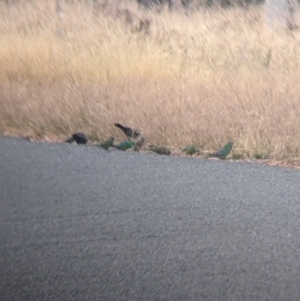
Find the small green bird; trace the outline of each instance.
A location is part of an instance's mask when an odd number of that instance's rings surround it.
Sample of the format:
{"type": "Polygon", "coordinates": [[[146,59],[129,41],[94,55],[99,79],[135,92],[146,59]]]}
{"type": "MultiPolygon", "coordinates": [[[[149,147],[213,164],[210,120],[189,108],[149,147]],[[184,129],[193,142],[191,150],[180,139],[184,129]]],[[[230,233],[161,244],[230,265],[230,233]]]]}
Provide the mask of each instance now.
{"type": "Polygon", "coordinates": [[[152,147],[154,146],[150,147],[150,150],[158,154],[163,155],[170,155],[171,153],[170,149],[169,149],[166,147],[152,147]]]}
{"type": "Polygon", "coordinates": [[[114,137],[110,137],[109,139],[105,141],[98,145],[96,146],[98,146],[106,150],[107,150],[111,147],[113,147],[114,141],[114,137]]]}
{"type": "Polygon", "coordinates": [[[199,151],[195,146],[191,145],[187,146],[181,150],[184,152],[188,155],[193,155],[194,153],[198,153],[199,151]]]}
{"type": "Polygon", "coordinates": [[[130,141],[131,140],[128,140],[124,141],[114,147],[120,150],[125,151],[128,149],[133,147],[134,146],[134,142],[130,141]]]}
{"type": "Polygon", "coordinates": [[[233,144],[232,142],[228,142],[226,145],[216,152],[208,155],[210,156],[208,157],[217,157],[221,159],[225,159],[229,154],[232,149],[233,144]]]}
{"type": "Polygon", "coordinates": [[[139,151],[145,142],[145,138],[143,137],[141,137],[135,144],[133,149],[135,150],[133,151],[139,151]]]}

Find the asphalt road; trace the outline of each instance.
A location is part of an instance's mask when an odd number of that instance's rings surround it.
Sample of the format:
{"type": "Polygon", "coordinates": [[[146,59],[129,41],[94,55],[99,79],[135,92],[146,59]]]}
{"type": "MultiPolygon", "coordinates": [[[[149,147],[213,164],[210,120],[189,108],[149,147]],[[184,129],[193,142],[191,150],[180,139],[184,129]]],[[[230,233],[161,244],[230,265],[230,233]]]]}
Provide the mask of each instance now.
{"type": "Polygon", "coordinates": [[[263,166],[257,164],[162,156],[153,154],[113,151],[107,152],[98,148],[64,144],[33,143],[13,138],[0,138],[0,301],[43,300],[147,300],[186,300],[238,301],[255,300],[300,300],[300,171],[263,166]]]}

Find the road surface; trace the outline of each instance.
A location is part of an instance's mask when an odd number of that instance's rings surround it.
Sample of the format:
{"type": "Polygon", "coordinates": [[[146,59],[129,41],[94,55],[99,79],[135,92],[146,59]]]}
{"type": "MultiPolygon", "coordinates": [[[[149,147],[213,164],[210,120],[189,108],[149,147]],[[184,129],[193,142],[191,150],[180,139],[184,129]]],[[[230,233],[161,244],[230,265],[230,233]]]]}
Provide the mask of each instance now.
{"type": "Polygon", "coordinates": [[[130,152],[106,151],[97,148],[65,144],[34,143],[18,139],[1,137],[0,144],[0,301],[43,300],[129,300],[199,301],[300,300],[300,171],[264,166],[258,164],[166,156],[130,152]]]}

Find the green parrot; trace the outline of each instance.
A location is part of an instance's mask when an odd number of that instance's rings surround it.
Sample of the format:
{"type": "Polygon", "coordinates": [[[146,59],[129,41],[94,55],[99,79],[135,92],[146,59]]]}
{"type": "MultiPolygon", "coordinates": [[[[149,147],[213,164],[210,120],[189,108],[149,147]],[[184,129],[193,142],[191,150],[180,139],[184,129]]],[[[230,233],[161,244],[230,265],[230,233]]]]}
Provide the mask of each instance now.
{"type": "Polygon", "coordinates": [[[171,153],[171,151],[166,147],[150,147],[150,150],[158,154],[163,155],[170,155],[171,153]]]}
{"type": "Polygon", "coordinates": [[[217,157],[221,159],[225,159],[229,154],[232,149],[233,144],[232,142],[228,142],[226,145],[216,152],[208,155],[210,156],[208,157],[217,157]]]}
{"type": "Polygon", "coordinates": [[[109,139],[105,141],[98,145],[96,146],[98,146],[106,150],[107,150],[111,147],[113,147],[114,141],[114,137],[110,137],[109,139]]]}
{"type": "Polygon", "coordinates": [[[133,147],[135,143],[129,140],[125,140],[127,141],[124,141],[114,147],[120,150],[125,151],[128,149],[133,147]]]}
{"type": "Polygon", "coordinates": [[[135,144],[133,149],[135,150],[133,151],[139,151],[143,145],[145,141],[145,138],[143,137],[139,139],[135,144]]]}
{"type": "Polygon", "coordinates": [[[199,151],[195,146],[189,145],[182,149],[182,151],[189,155],[193,155],[194,153],[198,153],[199,151]]]}

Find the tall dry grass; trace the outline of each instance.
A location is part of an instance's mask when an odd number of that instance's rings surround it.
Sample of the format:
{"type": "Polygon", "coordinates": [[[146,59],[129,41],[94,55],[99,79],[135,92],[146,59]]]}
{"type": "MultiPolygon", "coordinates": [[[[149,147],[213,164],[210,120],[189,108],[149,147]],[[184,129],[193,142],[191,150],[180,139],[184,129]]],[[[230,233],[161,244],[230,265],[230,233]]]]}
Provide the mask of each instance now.
{"type": "Polygon", "coordinates": [[[74,131],[85,131],[91,139],[100,140],[112,135],[119,139],[124,138],[112,124],[117,121],[138,128],[150,143],[178,147],[188,144],[194,144],[204,150],[212,150],[230,140],[234,141],[234,156],[258,157],[266,155],[278,158],[300,158],[300,53],[299,32],[286,30],[272,32],[263,27],[263,8],[202,11],[190,13],[188,17],[179,11],[169,14],[166,10],[158,14],[140,11],[130,1],[121,7],[115,7],[114,1],[96,11],[91,5],[63,3],[61,19],[57,17],[55,8],[46,1],[33,1],[8,7],[0,1],[0,133],[13,134],[45,139],[62,139],[74,131]]]}

